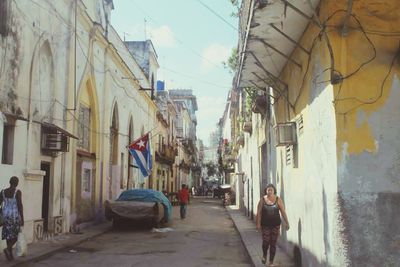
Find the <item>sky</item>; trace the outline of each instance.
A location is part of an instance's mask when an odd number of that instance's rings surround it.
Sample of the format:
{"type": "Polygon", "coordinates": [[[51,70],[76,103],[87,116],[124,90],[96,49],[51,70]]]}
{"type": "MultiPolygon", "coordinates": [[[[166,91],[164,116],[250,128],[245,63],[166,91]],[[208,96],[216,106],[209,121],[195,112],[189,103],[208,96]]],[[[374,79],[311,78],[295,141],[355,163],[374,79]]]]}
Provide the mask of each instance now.
{"type": "Polygon", "coordinates": [[[192,89],[194,94],[197,98],[198,109],[196,113],[197,121],[197,137],[208,146],[210,132],[216,129],[216,125],[223,114],[229,90],[232,84],[233,75],[228,70],[224,68],[222,62],[227,61],[233,48],[237,46],[238,33],[237,29],[238,19],[231,16],[234,8],[229,0],[114,0],[114,9],[111,16],[111,23],[123,40],[130,41],[139,41],[147,39],[151,39],[156,50],[160,67],[157,74],[157,79],[165,81],[166,89],[192,89]]]}

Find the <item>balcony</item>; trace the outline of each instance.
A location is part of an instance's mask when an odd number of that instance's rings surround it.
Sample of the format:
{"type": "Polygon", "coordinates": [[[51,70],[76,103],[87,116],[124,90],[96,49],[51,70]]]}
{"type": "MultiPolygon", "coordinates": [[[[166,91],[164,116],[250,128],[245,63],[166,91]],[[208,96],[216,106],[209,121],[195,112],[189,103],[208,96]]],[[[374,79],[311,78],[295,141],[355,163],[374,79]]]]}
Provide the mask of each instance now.
{"type": "Polygon", "coordinates": [[[246,121],[245,123],[244,121],[243,127],[243,131],[248,133],[251,134],[252,132],[252,122],[250,121],[246,121]]]}
{"type": "Polygon", "coordinates": [[[255,99],[253,104],[252,105],[251,109],[253,113],[258,113],[264,116],[265,116],[269,104],[265,95],[258,95],[255,99]]]}
{"type": "Polygon", "coordinates": [[[183,170],[187,171],[187,173],[190,169],[192,167],[188,164],[190,163],[188,163],[183,160],[182,160],[179,165],[178,167],[183,170]]]}
{"type": "Polygon", "coordinates": [[[159,150],[156,151],[155,156],[155,160],[158,162],[166,164],[171,165],[175,162],[175,158],[177,155],[177,151],[173,146],[164,144],[164,145],[161,146],[159,150]]]}

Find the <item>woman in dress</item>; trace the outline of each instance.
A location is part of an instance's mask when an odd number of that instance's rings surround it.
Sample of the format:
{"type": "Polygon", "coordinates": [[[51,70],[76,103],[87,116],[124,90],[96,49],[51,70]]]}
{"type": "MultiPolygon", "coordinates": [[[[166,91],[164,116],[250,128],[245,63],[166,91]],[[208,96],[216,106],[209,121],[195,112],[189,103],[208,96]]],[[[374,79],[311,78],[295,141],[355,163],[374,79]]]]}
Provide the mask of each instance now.
{"type": "Polygon", "coordinates": [[[263,252],[262,263],[265,264],[267,255],[268,249],[270,250],[269,263],[270,266],[274,266],[273,263],[276,251],[276,245],[280,230],[281,220],[281,214],[285,222],[286,230],[289,230],[289,223],[287,217],[282,199],[276,195],[276,189],[274,185],[268,184],[264,190],[264,196],[260,200],[258,204],[257,214],[256,221],[256,225],[258,230],[262,229],[262,241],[263,239],[262,248],[263,252]]]}
{"type": "Polygon", "coordinates": [[[14,259],[13,255],[12,250],[13,245],[17,242],[18,234],[24,224],[23,208],[22,201],[22,194],[20,190],[17,190],[18,182],[19,182],[18,177],[14,176],[10,178],[10,187],[5,189],[1,191],[0,196],[0,205],[2,204],[3,225],[2,232],[2,240],[6,239],[7,247],[3,251],[8,261],[12,261],[14,259]]]}

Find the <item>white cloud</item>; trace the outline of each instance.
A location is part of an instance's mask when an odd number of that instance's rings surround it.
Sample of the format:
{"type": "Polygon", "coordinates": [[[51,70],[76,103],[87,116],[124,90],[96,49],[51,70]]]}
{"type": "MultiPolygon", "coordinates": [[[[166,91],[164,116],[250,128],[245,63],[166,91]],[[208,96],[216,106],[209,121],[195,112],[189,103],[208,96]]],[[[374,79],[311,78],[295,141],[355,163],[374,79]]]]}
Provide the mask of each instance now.
{"type": "Polygon", "coordinates": [[[227,60],[229,57],[231,52],[231,48],[218,44],[212,44],[204,49],[202,54],[203,58],[202,63],[202,68],[205,70],[209,70],[214,67],[217,67],[214,65],[218,65],[222,66],[222,62],[227,60]]]}
{"type": "Polygon", "coordinates": [[[171,47],[175,45],[175,40],[173,36],[174,35],[172,31],[168,26],[164,25],[158,28],[150,29],[150,37],[151,39],[157,47],[171,47]]]}

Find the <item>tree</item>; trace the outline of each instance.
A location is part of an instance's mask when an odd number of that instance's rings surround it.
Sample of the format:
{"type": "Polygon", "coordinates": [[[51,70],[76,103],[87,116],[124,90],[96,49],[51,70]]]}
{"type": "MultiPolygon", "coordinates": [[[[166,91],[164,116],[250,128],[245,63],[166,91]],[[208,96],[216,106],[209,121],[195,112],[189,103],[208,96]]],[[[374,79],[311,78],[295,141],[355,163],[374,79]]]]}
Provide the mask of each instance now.
{"type": "Polygon", "coordinates": [[[234,10],[231,14],[232,17],[239,17],[239,14],[241,2],[240,0],[230,0],[231,4],[234,6],[235,10],[235,12],[234,10]]]}
{"type": "Polygon", "coordinates": [[[239,62],[238,50],[237,48],[233,48],[230,56],[226,62],[223,62],[224,68],[229,70],[230,73],[233,74],[238,70],[239,62]]]}
{"type": "Polygon", "coordinates": [[[214,163],[210,161],[211,162],[206,163],[205,166],[207,169],[207,173],[208,177],[211,177],[217,174],[217,167],[214,163]]]}

